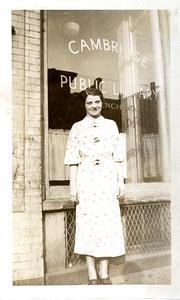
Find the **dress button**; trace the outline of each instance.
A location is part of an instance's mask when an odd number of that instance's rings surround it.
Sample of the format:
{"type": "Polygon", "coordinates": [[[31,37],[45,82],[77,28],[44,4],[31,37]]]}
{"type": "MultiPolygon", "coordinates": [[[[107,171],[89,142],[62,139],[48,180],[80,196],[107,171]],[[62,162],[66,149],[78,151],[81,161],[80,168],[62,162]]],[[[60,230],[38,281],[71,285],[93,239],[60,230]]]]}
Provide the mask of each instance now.
{"type": "Polygon", "coordinates": [[[99,165],[100,164],[100,160],[98,159],[95,160],[95,165],[99,165]]]}
{"type": "Polygon", "coordinates": [[[97,137],[95,137],[94,140],[95,143],[99,142],[99,138],[97,137]]]}

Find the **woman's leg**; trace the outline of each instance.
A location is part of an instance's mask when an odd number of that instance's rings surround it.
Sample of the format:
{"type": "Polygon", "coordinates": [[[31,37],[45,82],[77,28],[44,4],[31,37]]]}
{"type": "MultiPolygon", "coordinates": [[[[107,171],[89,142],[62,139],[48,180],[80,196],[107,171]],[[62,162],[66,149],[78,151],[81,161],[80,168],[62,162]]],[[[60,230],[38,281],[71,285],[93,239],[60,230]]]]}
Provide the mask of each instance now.
{"type": "Polygon", "coordinates": [[[100,259],[100,267],[99,272],[100,280],[100,284],[105,285],[111,285],[112,283],[109,277],[109,270],[108,265],[109,263],[108,259],[102,258],[104,259],[100,259]]]}
{"type": "Polygon", "coordinates": [[[91,256],[86,256],[86,260],[88,271],[89,280],[96,279],[97,279],[97,274],[95,264],[95,258],[91,256]]]}
{"type": "Polygon", "coordinates": [[[108,272],[108,259],[100,259],[99,270],[99,275],[101,279],[107,278],[109,277],[108,272]]]}

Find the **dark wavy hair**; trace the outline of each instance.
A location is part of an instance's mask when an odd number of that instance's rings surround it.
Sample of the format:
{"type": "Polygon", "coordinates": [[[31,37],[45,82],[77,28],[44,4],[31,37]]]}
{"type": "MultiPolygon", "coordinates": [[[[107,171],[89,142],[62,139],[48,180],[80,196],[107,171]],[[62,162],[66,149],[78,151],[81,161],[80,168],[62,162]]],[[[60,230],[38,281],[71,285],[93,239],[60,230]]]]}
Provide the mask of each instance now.
{"type": "Polygon", "coordinates": [[[97,96],[99,96],[102,102],[104,102],[104,100],[103,93],[98,89],[94,87],[91,87],[87,88],[84,92],[84,96],[83,94],[84,101],[85,101],[88,95],[97,96]]]}

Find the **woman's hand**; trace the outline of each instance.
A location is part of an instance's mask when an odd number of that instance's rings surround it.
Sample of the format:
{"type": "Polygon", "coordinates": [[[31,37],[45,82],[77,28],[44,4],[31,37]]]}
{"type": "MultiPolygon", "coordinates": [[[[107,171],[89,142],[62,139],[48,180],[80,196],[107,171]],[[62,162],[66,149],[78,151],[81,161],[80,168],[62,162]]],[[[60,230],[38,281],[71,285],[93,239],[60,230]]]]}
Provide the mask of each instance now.
{"type": "Polygon", "coordinates": [[[118,200],[125,195],[125,189],[124,180],[122,174],[122,166],[121,162],[116,162],[117,179],[117,198],[118,200]]]}
{"type": "Polygon", "coordinates": [[[72,194],[74,195],[70,195],[70,200],[75,204],[79,204],[78,195],[76,194],[72,194]]]}
{"type": "Polygon", "coordinates": [[[77,175],[77,170],[78,166],[76,165],[70,165],[70,196],[71,202],[72,200],[74,204],[78,204],[79,203],[77,189],[77,185],[76,181],[77,175]]]}
{"type": "Polygon", "coordinates": [[[118,201],[121,197],[124,197],[125,193],[125,186],[123,181],[119,182],[118,180],[117,185],[117,197],[118,201]]]}

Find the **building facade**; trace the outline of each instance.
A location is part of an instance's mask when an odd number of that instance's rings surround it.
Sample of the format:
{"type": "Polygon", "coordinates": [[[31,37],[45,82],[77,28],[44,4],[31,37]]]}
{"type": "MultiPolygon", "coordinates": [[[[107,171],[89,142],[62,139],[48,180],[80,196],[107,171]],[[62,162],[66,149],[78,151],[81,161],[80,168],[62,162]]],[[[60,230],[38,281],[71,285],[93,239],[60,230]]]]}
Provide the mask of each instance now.
{"type": "Polygon", "coordinates": [[[12,78],[13,132],[13,284],[46,284],[46,274],[63,271],[71,265],[76,265],[79,258],[73,254],[73,244],[75,224],[75,210],[69,198],[69,176],[67,167],[64,167],[63,159],[67,138],[72,124],[84,117],[84,110],[81,100],[81,93],[86,87],[94,85],[103,91],[105,101],[103,112],[104,116],[115,120],[118,126],[125,156],[124,175],[126,186],[126,197],[121,205],[124,216],[123,222],[128,255],[156,252],[169,249],[170,235],[170,197],[169,193],[170,173],[170,158],[169,151],[170,143],[169,112],[170,86],[169,82],[170,54],[170,45],[169,20],[171,16],[170,11],[59,11],[16,10],[12,12],[12,78]],[[135,232],[143,232],[143,236],[138,243],[132,240],[135,232]],[[132,215],[138,216],[141,211],[141,218],[137,220],[136,229],[132,225],[132,215]],[[153,216],[156,230],[150,221],[153,216]],[[161,236],[162,244],[156,244],[161,236]]]}

